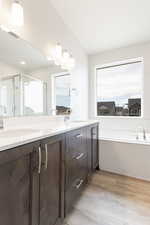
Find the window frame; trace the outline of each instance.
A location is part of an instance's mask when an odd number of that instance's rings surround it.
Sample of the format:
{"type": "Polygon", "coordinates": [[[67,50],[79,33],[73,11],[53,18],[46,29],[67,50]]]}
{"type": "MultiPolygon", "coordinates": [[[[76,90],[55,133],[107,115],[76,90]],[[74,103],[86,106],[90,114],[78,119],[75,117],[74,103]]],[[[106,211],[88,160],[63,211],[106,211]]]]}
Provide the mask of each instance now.
{"type": "MultiPolygon", "coordinates": [[[[67,76],[67,75],[71,77],[71,74],[68,72],[62,72],[60,73],[56,73],[51,75],[51,91],[52,89],[51,95],[52,109],[52,115],[57,115],[56,112],[56,89],[55,82],[55,78],[61,76],[67,76]]],[[[70,90],[71,92],[71,88],[70,86],[70,90]]],[[[63,114],[62,115],[63,117],[63,114]]]]}
{"type": "Polygon", "coordinates": [[[95,73],[94,80],[94,117],[97,118],[106,118],[111,119],[109,118],[115,119],[119,118],[128,119],[142,119],[144,116],[144,59],[143,57],[139,57],[137,58],[128,59],[126,60],[116,61],[109,63],[97,65],[95,66],[95,70],[94,75],[95,73]],[[98,69],[102,69],[106,67],[112,67],[119,66],[125,64],[129,64],[138,62],[140,61],[142,65],[142,79],[141,90],[142,88],[141,95],[141,116],[98,116],[97,113],[97,71],[98,69]]]}

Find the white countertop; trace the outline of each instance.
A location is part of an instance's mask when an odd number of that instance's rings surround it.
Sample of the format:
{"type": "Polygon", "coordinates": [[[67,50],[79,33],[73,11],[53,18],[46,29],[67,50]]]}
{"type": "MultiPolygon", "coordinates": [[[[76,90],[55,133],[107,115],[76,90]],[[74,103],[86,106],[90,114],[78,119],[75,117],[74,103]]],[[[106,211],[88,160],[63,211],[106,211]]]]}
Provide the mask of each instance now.
{"type": "Polygon", "coordinates": [[[70,122],[64,123],[56,121],[52,123],[52,122],[47,120],[43,122],[41,121],[37,123],[33,123],[33,125],[31,121],[30,125],[28,124],[18,127],[19,126],[7,128],[0,130],[0,151],[8,150],[9,149],[22,145],[43,139],[49,137],[68,132],[69,131],[97,123],[97,121],[90,120],[86,121],[70,122]]]}

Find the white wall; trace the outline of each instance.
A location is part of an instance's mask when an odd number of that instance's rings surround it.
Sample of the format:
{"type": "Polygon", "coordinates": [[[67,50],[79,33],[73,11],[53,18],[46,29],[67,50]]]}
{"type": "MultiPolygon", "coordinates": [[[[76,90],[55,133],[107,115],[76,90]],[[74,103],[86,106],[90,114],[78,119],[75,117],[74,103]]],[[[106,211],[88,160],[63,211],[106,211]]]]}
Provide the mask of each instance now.
{"type": "Polygon", "coordinates": [[[132,46],[113,50],[98,54],[92,55],[89,56],[89,101],[90,99],[89,106],[89,117],[92,118],[94,117],[94,94],[95,86],[94,88],[95,76],[95,67],[98,65],[102,65],[108,63],[112,63],[117,61],[126,60],[139,57],[143,57],[144,59],[144,110],[144,114],[143,118],[101,118],[100,121],[100,128],[103,129],[124,129],[135,130],[137,127],[142,125],[148,128],[150,128],[150,78],[150,43],[144,43],[146,44],[136,45],[132,46]]]}
{"type": "MultiPolygon", "coordinates": [[[[104,132],[108,133],[108,129],[111,133],[111,130],[116,132],[117,137],[120,137],[120,132],[121,134],[125,130],[137,131],[137,127],[143,126],[147,129],[145,130],[150,132],[150,43],[144,43],[146,44],[132,46],[109,51],[99,54],[89,56],[89,97],[90,101],[89,106],[89,115],[92,119],[94,116],[94,97],[95,67],[98,65],[102,65],[108,63],[112,63],[117,61],[126,60],[139,57],[144,57],[144,80],[143,78],[144,86],[144,114],[143,118],[99,118],[100,122],[100,132],[103,135],[104,132]]],[[[150,180],[150,168],[149,159],[150,155],[149,146],[143,145],[114,142],[112,141],[107,141],[99,140],[100,161],[100,169],[104,170],[125,175],[129,176],[143,179],[150,180]]]]}
{"type": "Polygon", "coordinates": [[[0,62],[0,78],[5,77],[16,75],[20,73],[20,72],[17,68],[13,68],[15,67],[9,65],[2,62],[0,62]]]}
{"type": "MultiPolygon", "coordinates": [[[[79,93],[72,105],[73,109],[73,112],[75,116],[81,119],[87,118],[88,112],[88,63],[87,56],[76,38],[72,33],[66,26],[58,15],[56,11],[52,6],[49,0],[40,1],[34,0],[26,0],[22,1],[24,8],[25,21],[25,25],[22,29],[15,28],[15,32],[16,32],[24,39],[31,43],[35,47],[40,49],[44,53],[48,56],[51,47],[55,45],[58,42],[60,42],[64,48],[71,52],[74,57],[76,61],[76,66],[72,73],[72,83],[75,88],[77,88],[79,93]],[[78,110],[75,109],[78,108],[78,110]]],[[[12,29],[9,21],[10,15],[11,0],[4,0],[3,3],[3,9],[0,15],[0,23],[12,29]]]]}

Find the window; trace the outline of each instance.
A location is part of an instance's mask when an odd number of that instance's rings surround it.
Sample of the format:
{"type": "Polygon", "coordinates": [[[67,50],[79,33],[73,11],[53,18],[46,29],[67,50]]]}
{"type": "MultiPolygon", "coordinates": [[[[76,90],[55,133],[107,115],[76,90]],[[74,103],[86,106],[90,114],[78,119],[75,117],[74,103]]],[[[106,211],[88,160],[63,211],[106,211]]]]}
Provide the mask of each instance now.
{"type": "Polygon", "coordinates": [[[102,67],[96,69],[97,99],[96,98],[97,110],[97,116],[122,116],[141,117],[141,111],[142,89],[142,61],[140,60],[135,61],[106,66],[102,67]]]}
{"type": "Polygon", "coordinates": [[[56,110],[56,114],[59,115],[70,114],[70,106],[71,102],[70,91],[70,74],[64,74],[60,75],[55,75],[54,78],[54,106],[56,110]]]}

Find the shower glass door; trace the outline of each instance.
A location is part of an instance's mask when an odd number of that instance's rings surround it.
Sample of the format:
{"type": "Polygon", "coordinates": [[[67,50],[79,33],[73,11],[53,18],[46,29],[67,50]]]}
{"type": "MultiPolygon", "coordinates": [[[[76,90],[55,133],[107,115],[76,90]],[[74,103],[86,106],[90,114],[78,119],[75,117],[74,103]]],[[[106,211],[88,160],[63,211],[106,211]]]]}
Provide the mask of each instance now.
{"type": "Polygon", "coordinates": [[[11,117],[9,116],[14,116],[15,111],[14,104],[14,79],[12,78],[6,78],[8,79],[4,79],[0,81],[0,116],[6,116],[11,117]]]}

